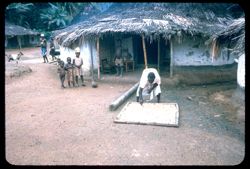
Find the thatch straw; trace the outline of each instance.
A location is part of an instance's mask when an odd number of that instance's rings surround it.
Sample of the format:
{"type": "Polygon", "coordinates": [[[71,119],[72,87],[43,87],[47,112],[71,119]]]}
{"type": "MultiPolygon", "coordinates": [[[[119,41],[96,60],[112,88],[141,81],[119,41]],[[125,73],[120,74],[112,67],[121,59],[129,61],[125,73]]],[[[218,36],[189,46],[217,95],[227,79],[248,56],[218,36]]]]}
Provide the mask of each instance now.
{"type": "Polygon", "coordinates": [[[31,30],[32,29],[29,29],[16,25],[10,23],[6,21],[5,24],[5,35],[11,36],[22,35],[35,35],[40,34],[39,32],[31,30]]]}
{"type": "Polygon", "coordinates": [[[214,39],[216,39],[219,43],[223,44],[224,43],[231,43],[232,45],[231,50],[237,54],[239,56],[245,52],[245,18],[244,17],[237,19],[233,20],[231,24],[225,29],[223,31],[219,31],[208,40],[208,43],[214,39]]]}
{"type": "Polygon", "coordinates": [[[225,29],[232,19],[229,17],[231,12],[226,9],[232,4],[215,4],[179,3],[119,3],[113,5],[110,9],[97,16],[92,16],[84,21],[55,32],[55,38],[57,39],[58,43],[64,46],[70,46],[78,39],[83,36],[86,37],[99,37],[104,34],[123,33],[137,34],[139,35],[144,34],[145,38],[162,36],[162,37],[166,38],[170,35],[176,35],[178,31],[182,31],[184,33],[193,35],[202,33],[205,36],[210,36],[221,30],[225,29]]]}

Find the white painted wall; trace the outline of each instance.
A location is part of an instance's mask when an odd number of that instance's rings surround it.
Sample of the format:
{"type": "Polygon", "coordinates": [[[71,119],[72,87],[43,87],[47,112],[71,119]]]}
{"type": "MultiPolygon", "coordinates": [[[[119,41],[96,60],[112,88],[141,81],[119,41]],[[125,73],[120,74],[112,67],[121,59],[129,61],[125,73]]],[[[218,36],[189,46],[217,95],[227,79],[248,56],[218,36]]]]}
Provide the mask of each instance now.
{"type": "Polygon", "coordinates": [[[237,81],[239,86],[244,89],[245,87],[245,54],[244,54],[240,56],[238,60],[237,75],[237,81]]]}
{"type": "MultiPolygon", "coordinates": [[[[82,45],[80,47],[80,56],[83,60],[83,64],[82,68],[84,72],[84,73],[88,75],[91,70],[91,62],[90,47],[90,43],[88,41],[84,41],[82,45]]],[[[67,58],[67,57],[71,57],[72,60],[72,62],[75,57],[75,51],[72,49],[65,47],[59,45],[60,53],[60,59],[63,60],[66,64],[67,58]]],[[[95,44],[93,43],[94,45],[92,47],[93,55],[93,59],[94,69],[97,69],[98,67],[98,65],[96,53],[97,53],[96,50],[95,44]]]]}
{"type": "Polygon", "coordinates": [[[210,55],[211,50],[211,46],[207,46],[204,44],[206,40],[199,38],[192,37],[190,38],[183,38],[181,43],[179,43],[178,39],[174,39],[173,42],[173,56],[174,60],[173,64],[177,66],[185,66],[212,65],[219,65],[232,64],[234,61],[234,56],[233,58],[231,54],[228,61],[227,58],[227,49],[223,49],[219,52],[221,56],[216,59],[215,58],[212,62],[212,59],[210,55]],[[208,52],[206,55],[206,50],[208,52]],[[193,47],[196,46],[198,47],[193,47]]]}

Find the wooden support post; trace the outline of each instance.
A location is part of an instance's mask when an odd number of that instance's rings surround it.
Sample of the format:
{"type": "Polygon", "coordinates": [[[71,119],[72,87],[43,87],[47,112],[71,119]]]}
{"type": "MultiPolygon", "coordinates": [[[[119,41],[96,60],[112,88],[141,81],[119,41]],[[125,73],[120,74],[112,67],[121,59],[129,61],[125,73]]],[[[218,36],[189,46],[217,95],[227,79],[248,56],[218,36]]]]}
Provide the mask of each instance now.
{"type": "Polygon", "coordinates": [[[19,47],[19,52],[21,49],[21,40],[20,36],[17,36],[17,39],[19,47]]]}
{"type": "Polygon", "coordinates": [[[139,85],[139,82],[138,82],[127,91],[114,101],[109,105],[109,109],[112,111],[116,110],[119,106],[125,102],[137,89],[139,85]]]}
{"type": "Polygon", "coordinates": [[[168,40],[170,41],[170,78],[172,78],[173,74],[173,44],[172,39],[168,40]]]}
{"type": "Polygon", "coordinates": [[[100,81],[100,59],[99,46],[99,36],[97,39],[97,54],[98,68],[98,78],[100,81]]]}
{"type": "Polygon", "coordinates": [[[158,39],[158,71],[160,74],[160,36],[158,39]]]}
{"type": "Polygon", "coordinates": [[[95,81],[94,80],[94,69],[93,56],[92,45],[95,43],[91,43],[90,49],[91,59],[91,63],[92,67],[91,65],[92,77],[92,87],[95,88],[97,87],[97,85],[95,81]]]}
{"type": "Polygon", "coordinates": [[[146,48],[144,35],[142,35],[142,40],[143,48],[144,56],[145,68],[148,68],[147,63],[147,57],[146,48]]]}

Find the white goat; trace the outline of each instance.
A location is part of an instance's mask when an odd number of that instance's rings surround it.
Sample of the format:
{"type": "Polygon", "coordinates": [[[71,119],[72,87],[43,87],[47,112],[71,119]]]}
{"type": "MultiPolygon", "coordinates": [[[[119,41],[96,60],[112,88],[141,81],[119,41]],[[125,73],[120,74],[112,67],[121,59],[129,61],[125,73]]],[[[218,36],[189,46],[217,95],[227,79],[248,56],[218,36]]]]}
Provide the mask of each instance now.
{"type": "Polygon", "coordinates": [[[23,54],[21,51],[17,54],[5,54],[6,57],[7,55],[8,61],[8,62],[12,61],[16,61],[16,64],[18,64],[18,62],[23,54]]]}

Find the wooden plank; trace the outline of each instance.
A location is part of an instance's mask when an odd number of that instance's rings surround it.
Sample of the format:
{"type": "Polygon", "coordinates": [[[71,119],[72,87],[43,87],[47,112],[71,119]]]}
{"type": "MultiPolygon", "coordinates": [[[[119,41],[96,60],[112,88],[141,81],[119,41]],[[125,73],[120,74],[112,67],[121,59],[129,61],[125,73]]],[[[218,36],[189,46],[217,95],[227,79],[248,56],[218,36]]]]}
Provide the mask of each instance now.
{"type": "Polygon", "coordinates": [[[110,104],[109,109],[112,111],[116,110],[121,104],[122,104],[135,92],[139,85],[139,82],[138,82],[134,85],[127,91],[114,101],[110,104]]]}
{"type": "Polygon", "coordinates": [[[144,57],[145,68],[148,68],[147,63],[147,57],[146,48],[144,35],[142,33],[142,43],[143,47],[144,57]]]}
{"type": "Polygon", "coordinates": [[[179,108],[177,103],[145,103],[141,105],[137,102],[130,102],[125,105],[114,121],[114,122],[118,123],[135,124],[156,125],[165,126],[169,126],[178,127],[179,119],[179,108]]]}

